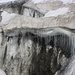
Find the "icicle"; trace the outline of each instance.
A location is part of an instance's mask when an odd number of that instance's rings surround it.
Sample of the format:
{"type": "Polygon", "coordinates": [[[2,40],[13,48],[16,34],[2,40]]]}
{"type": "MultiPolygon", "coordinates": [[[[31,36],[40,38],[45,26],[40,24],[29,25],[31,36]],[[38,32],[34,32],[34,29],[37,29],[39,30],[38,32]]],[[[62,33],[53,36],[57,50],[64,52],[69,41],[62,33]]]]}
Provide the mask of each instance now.
{"type": "Polygon", "coordinates": [[[75,54],[75,38],[73,34],[72,36],[72,50],[71,48],[72,52],[72,55],[75,54]]]}
{"type": "Polygon", "coordinates": [[[63,37],[63,46],[65,43],[65,35],[61,36],[63,37]]]}
{"type": "Polygon", "coordinates": [[[56,48],[56,43],[57,37],[58,36],[54,35],[54,44],[56,48]]]}

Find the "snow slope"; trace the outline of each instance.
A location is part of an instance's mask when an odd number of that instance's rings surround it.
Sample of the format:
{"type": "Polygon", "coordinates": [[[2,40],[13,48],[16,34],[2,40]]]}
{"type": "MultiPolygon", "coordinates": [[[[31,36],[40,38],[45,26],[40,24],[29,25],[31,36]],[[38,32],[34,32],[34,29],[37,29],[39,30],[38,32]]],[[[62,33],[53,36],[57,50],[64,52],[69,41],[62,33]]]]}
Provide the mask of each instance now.
{"type": "Polygon", "coordinates": [[[32,2],[37,3],[43,3],[47,1],[53,2],[56,1],[61,1],[65,4],[70,3],[75,3],[75,0],[32,0],[32,2]]]}
{"type": "Polygon", "coordinates": [[[75,3],[75,0],[59,0],[61,1],[65,4],[70,3],[75,3]]]}
{"type": "Polygon", "coordinates": [[[56,16],[66,14],[68,11],[69,13],[69,8],[63,7],[64,8],[60,8],[56,10],[52,10],[54,11],[50,10],[50,11],[46,13],[44,17],[56,16]]]}

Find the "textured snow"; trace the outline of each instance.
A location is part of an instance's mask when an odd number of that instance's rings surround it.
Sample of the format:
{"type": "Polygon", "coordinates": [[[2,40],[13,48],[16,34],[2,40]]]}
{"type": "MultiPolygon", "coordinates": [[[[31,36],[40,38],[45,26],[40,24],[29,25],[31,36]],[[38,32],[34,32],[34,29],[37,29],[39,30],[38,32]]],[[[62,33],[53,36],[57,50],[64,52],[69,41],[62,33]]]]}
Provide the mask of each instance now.
{"type": "Polygon", "coordinates": [[[10,22],[10,18],[11,19],[16,15],[14,13],[10,14],[5,11],[1,14],[2,18],[1,24],[2,23],[3,24],[8,22],[9,20],[10,22]]]}
{"type": "Polygon", "coordinates": [[[4,71],[0,69],[0,75],[6,75],[4,71]]]}
{"type": "Polygon", "coordinates": [[[0,4],[1,3],[12,1],[16,1],[14,0],[0,0],[0,4]]]}
{"type": "Polygon", "coordinates": [[[56,1],[61,1],[65,4],[70,3],[75,3],[75,0],[32,0],[32,2],[37,3],[43,3],[47,1],[53,2],[56,1]]]}
{"type": "Polygon", "coordinates": [[[32,2],[37,3],[42,3],[50,0],[32,0],[32,2]]]}
{"type": "Polygon", "coordinates": [[[61,1],[65,4],[70,3],[75,3],[75,0],[59,0],[61,1]]]}
{"type": "Polygon", "coordinates": [[[62,8],[60,8],[56,10],[52,11],[50,9],[50,11],[46,13],[44,17],[56,16],[65,14],[70,11],[69,10],[69,9],[64,7],[62,8]]]}

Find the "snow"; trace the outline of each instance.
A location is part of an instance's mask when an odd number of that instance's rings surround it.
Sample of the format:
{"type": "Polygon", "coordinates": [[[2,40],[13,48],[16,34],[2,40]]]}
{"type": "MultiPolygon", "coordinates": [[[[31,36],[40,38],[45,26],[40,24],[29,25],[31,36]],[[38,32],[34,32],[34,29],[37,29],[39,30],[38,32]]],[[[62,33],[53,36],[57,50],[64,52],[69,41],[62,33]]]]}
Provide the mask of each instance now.
{"type": "MultiPolygon", "coordinates": [[[[32,2],[37,3],[42,3],[48,1],[59,1],[57,0],[32,0],[32,2]]],[[[70,3],[75,3],[75,0],[59,0],[61,1],[65,4],[70,3]]],[[[0,0],[0,3],[12,1],[16,1],[14,0],[0,0]]]]}
{"type": "Polygon", "coordinates": [[[61,1],[65,4],[70,3],[75,3],[75,0],[59,0],[61,1]]]}
{"type": "Polygon", "coordinates": [[[50,0],[32,0],[32,2],[37,3],[42,3],[50,0]]]}
{"type": "Polygon", "coordinates": [[[2,17],[2,21],[1,22],[2,24],[6,23],[12,19],[14,16],[15,18],[15,14],[14,13],[10,14],[5,11],[4,12],[3,11],[1,15],[2,17]]]}
{"type": "Polygon", "coordinates": [[[54,1],[62,1],[64,5],[65,4],[70,3],[75,3],[75,0],[32,0],[32,2],[37,3],[43,3],[47,1],[53,2],[54,1]]]}
{"type": "Polygon", "coordinates": [[[69,8],[63,7],[64,8],[59,8],[59,9],[52,11],[51,9],[50,11],[46,13],[44,17],[56,16],[66,14],[68,11],[69,13],[69,8]]]}
{"type": "Polygon", "coordinates": [[[0,0],[0,4],[1,3],[12,1],[16,1],[14,0],[0,0]]]}
{"type": "Polygon", "coordinates": [[[0,75],[6,75],[4,71],[0,69],[0,75]]]}

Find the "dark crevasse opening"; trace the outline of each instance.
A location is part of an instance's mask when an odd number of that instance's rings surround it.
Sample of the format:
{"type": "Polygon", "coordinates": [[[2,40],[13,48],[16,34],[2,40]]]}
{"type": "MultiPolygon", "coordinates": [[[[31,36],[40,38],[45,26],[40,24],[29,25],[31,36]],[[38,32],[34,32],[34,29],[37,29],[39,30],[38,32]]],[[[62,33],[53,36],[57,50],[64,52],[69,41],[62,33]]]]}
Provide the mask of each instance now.
{"type": "Polygon", "coordinates": [[[65,35],[57,34],[59,35],[50,36],[43,38],[45,37],[39,38],[42,40],[38,40],[38,38],[35,40],[33,41],[36,42],[37,41],[36,48],[35,46],[35,51],[34,51],[31,64],[29,70],[29,74],[32,75],[53,75],[58,71],[60,70],[62,66],[66,65],[65,61],[66,63],[68,59],[71,55],[69,43],[68,40],[69,42],[69,37],[68,37],[65,35]],[[38,54],[37,52],[37,43],[38,44],[40,47],[40,51],[38,54]]]}
{"type": "Polygon", "coordinates": [[[59,33],[59,28],[57,29],[58,28],[42,29],[27,29],[21,28],[19,29],[15,28],[17,29],[7,30],[9,31],[4,31],[2,38],[2,43],[1,41],[2,50],[0,51],[5,51],[2,53],[4,53],[2,57],[4,58],[2,60],[0,57],[0,59],[4,62],[0,64],[5,71],[7,75],[16,75],[14,74],[19,75],[56,75],[57,72],[61,72],[68,64],[69,59],[72,55],[71,56],[72,51],[71,53],[71,47],[73,47],[72,45],[72,41],[69,35],[68,35],[61,31],[63,30],[60,27],[60,31],[59,33]],[[52,31],[52,35],[51,33],[52,31]]]}

